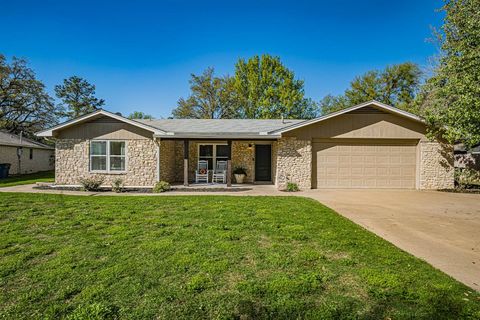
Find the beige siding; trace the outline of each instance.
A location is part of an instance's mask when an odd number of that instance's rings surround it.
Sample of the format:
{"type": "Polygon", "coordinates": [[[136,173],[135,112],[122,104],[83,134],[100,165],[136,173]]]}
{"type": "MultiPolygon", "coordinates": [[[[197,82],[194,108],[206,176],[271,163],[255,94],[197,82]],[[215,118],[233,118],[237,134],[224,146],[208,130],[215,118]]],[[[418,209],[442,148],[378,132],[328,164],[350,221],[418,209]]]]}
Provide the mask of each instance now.
{"type": "Polygon", "coordinates": [[[328,120],[285,133],[285,136],[294,136],[300,139],[304,139],[308,140],[316,138],[362,138],[401,139],[417,139],[426,140],[425,136],[426,130],[423,124],[397,116],[390,114],[345,114],[328,120]]]}
{"type": "Polygon", "coordinates": [[[17,155],[17,147],[9,146],[0,146],[0,163],[11,163],[9,174],[25,174],[37,172],[42,171],[46,171],[53,170],[55,161],[54,150],[42,149],[33,148],[33,157],[34,158],[30,159],[30,148],[24,147],[23,149],[23,153],[20,160],[20,164],[21,172],[19,172],[19,163],[17,155]]]}
{"type": "Polygon", "coordinates": [[[122,122],[111,119],[98,119],[96,120],[80,124],[60,131],[55,138],[64,139],[136,139],[134,140],[143,139],[152,139],[152,133],[148,131],[122,122]]]}

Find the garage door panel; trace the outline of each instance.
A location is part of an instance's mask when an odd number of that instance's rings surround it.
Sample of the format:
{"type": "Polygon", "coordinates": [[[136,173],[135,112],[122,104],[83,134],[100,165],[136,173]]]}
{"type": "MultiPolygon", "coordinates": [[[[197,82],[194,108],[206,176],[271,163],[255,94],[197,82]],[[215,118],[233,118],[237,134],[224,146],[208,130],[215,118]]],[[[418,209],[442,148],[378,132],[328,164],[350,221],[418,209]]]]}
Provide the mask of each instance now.
{"type": "Polygon", "coordinates": [[[330,143],[314,143],[314,151],[316,155],[317,163],[317,188],[415,188],[416,170],[416,147],[413,143],[408,145],[377,143],[340,143],[336,144],[330,143]]]}

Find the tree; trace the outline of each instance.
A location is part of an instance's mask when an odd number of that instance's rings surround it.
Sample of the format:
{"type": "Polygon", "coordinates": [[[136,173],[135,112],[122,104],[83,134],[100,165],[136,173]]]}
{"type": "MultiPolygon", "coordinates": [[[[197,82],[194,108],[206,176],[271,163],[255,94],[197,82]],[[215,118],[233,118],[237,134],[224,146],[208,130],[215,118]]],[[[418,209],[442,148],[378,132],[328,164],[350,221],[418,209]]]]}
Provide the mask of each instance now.
{"type": "Polygon", "coordinates": [[[101,107],[106,102],[102,99],[95,98],[95,85],[90,84],[85,79],[75,76],[69,78],[64,80],[62,85],[56,85],[55,90],[56,96],[62,101],[61,105],[68,110],[64,115],[70,119],[76,118],[84,114],[92,112],[101,107]]]}
{"type": "Polygon", "coordinates": [[[131,119],[149,119],[151,120],[155,118],[152,115],[146,114],[142,112],[138,111],[135,111],[129,115],[128,118],[131,119]]]}
{"type": "Polygon", "coordinates": [[[346,90],[344,94],[336,97],[330,96],[325,97],[320,103],[321,109],[323,114],[339,110],[371,100],[375,100],[415,113],[419,113],[414,102],[421,85],[422,73],[418,66],[413,63],[408,62],[400,64],[388,66],[382,71],[373,70],[355,78],[350,84],[350,87],[346,90]]]}
{"type": "Polygon", "coordinates": [[[330,95],[325,96],[319,103],[319,111],[321,115],[327,114],[341,110],[346,108],[351,105],[349,105],[347,100],[345,96],[343,95],[334,96],[329,94],[330,95]]]}
{"type": "Polygon", "coordinates": [[[254,56],[247,60],[239,59],[235,67],[234,87],[236,92],[236,100],[240,117],[254,119],[259,118],[263,119],[284,117],[287,118],[311,118],[315,116],[316,107],[312,100],[305,98],[304,87],[304,82],[295,78],[294,73],[283,65],[279,57],[273,57],[269,55],[254,56]]]}
{"type": "Polygon", "coordinates": [[[177,107],[172,113],[175,118],[191,118],[204,119],[227,118],[233,118],[236,116],[235,105],[235,95],[232,78],[228,77],[218,77],[214,76],[214,68],[208,68],[200,75],[191,74],[190,84],[191,94],[187,99],[180,98],[178,102],[177,107]]]}
{"type": "Polygon", "coordinates": [[[451,143],[461,141],[470,146],[480,143],[480,16],[480,0],[446,0],[442,10],[446,12],[444,24],[436,34],[441,45],[441,55],[438,60],[434,76],[430,78],[424,88],[420,104],[425,113],[425,117],[430,125],[432,135],[439,135],[451,143]]]}
{"type": "Polygon", "coordinates": [[[34,71],[28,67],[25,60],[13,57],[10,65],[4,56],[0,54],[0,128],[16,134],[22,131],[27,136],[34,138],[34,133],[51,126],[57,123],[59,117],[62,113],[61,108],[57,108],[54,104],[51,97],[46,93],[44,84],[36,78],[34,71]]]}

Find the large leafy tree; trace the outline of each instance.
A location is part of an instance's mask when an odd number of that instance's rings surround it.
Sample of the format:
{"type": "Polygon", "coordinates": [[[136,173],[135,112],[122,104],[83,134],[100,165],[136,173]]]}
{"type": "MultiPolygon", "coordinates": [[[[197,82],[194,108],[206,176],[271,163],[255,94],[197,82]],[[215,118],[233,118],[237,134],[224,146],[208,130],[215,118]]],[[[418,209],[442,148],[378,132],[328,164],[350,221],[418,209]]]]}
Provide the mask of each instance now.
{"type": "Polygon", "coordinates": [[[44,129],[57,123],[59,117],[62,113],[62,110],[56,107],[53,102],[51,97],[46,93],[44,84],[36,78],[34,71],[28,67],[25,60],[13,57],[9,64],[4,55],[0,55],[0,128],[13,133],[17,133],[21,132],[30,137],[34,137],[34,132],[44,129]]]}
{"type": "Polygon", "coordinates": [[[305,98],[304,87],[304,82],[295,78],[294,72],[290,70],[282,64],[279,57],[275,57],[268,55],[254,56],[246,60],[240,58],[235,67],[234,87],[235,87],[239,116],[243,118],[263,118],[263,119],[284,117],[289,118],[311,118],[315,116],[316,106],[311,100],[305,98]]]}
{"type": "Polygon", "coordinates": [[[425,113],[427,119],[433,129],[432,134],[441,136],[450,142],[462,141],[470,146],[480,142],[480,9],[480,0],[450,0],[445,2],[443,9],[446,14],[442,28],[437,33],[441,46],[441,53],[434,75],[427,83],[421,96],[421,106],[425,113]]]}
{"type": "Polygon", "coordinates": [[[143,113],[143,112],[138,111],[134,111],[127,117],[130,119],[154,119],[154,117],[152,115],[143,113]]]}
{"type": "Polygon", "coordinates": [[[371,100],[375,100],[412,112],[419,113],[414,102],[421,85],[422,73],[419,67],[413,63],[408,62],[400,64],[388,66],[383,70],[379,71],[375,70],[369,71],[362,75],[357,77],[350,83],[350,87],[345,91],[344,95],[336,96],[326,96],[320,103],[320,108],[323,114],[343,109],[361,103],[371,100]]]}
{"type": "Polygon", "coordinates": [[[204,119],[227,118],[232,118],[236,117],[235,102],[236,101],[232,78],[228,77],[215,77],[213,68],[208,68],[200,75],[191,74],[190,82],[191,95],[187,98],[180,98],[176,107],[172,113],[175,118],[191,118],[204,119]]]}
{"type": "Polygon", "coordinates": [[[69,119],[75,118],[87,113],[92,112],[101,107],[106,102],[102,99],[95,98],[95,85],[93,85],[84,79],[76,76],[72,76],[64,80],[62,85],[55,86],[55,92],[57,97],[62,101],[61,106],[67,110],[65,114],[69,119]]]}

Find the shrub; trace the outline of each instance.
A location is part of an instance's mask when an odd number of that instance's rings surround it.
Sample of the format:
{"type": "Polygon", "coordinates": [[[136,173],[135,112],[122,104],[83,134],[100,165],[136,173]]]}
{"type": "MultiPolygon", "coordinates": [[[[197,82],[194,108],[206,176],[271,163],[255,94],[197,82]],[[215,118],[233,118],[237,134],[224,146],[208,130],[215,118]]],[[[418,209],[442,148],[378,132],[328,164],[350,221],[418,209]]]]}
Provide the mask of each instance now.
{"type": "Polygon", "coordinates": [[[92,177],[90,178],[80,178],[79,181],[82,186],[83,190],[88,191],[98,191],[100,186],[104,183],[104,178],[102,177],[92,177]]]}
{"type": "Polygon", "coordinates": [[[111,184],[112,186],[112,191],[113,191],[117,193],[121,193],[123,191],[124,183],[123,185],[123,180],[119,178],[115,178],[111,184]]]}
{"type": "Polygon", "coordinates": [[[286,191],[291,192],[296,192],[300,190],[297,184],[292,182],[288,182],[286,187],[286,191]]]}
{"type": "Polygon", "coordinates": [[[233,174],[242,174],[246,176],[247,174],[246,169],[244,167],[238,166],[239,167],[235,167],[233,171],[233,174]]]}
{"type": "Polygon", "coordinates": [[[156,183],[152,191],[155,193],[159,193],[169,191],[171,188],[170,184],[168,182],[164,181],[160,181],[156,183]]]}
{"type": "Polygon", "coordinates": [[[466,169],[456,168],[455,171],[455,181],[458,187],[463,189],[467,188],[476,187],[480,187],[480,171],[479,171],[472,169],[466,169]]]}

